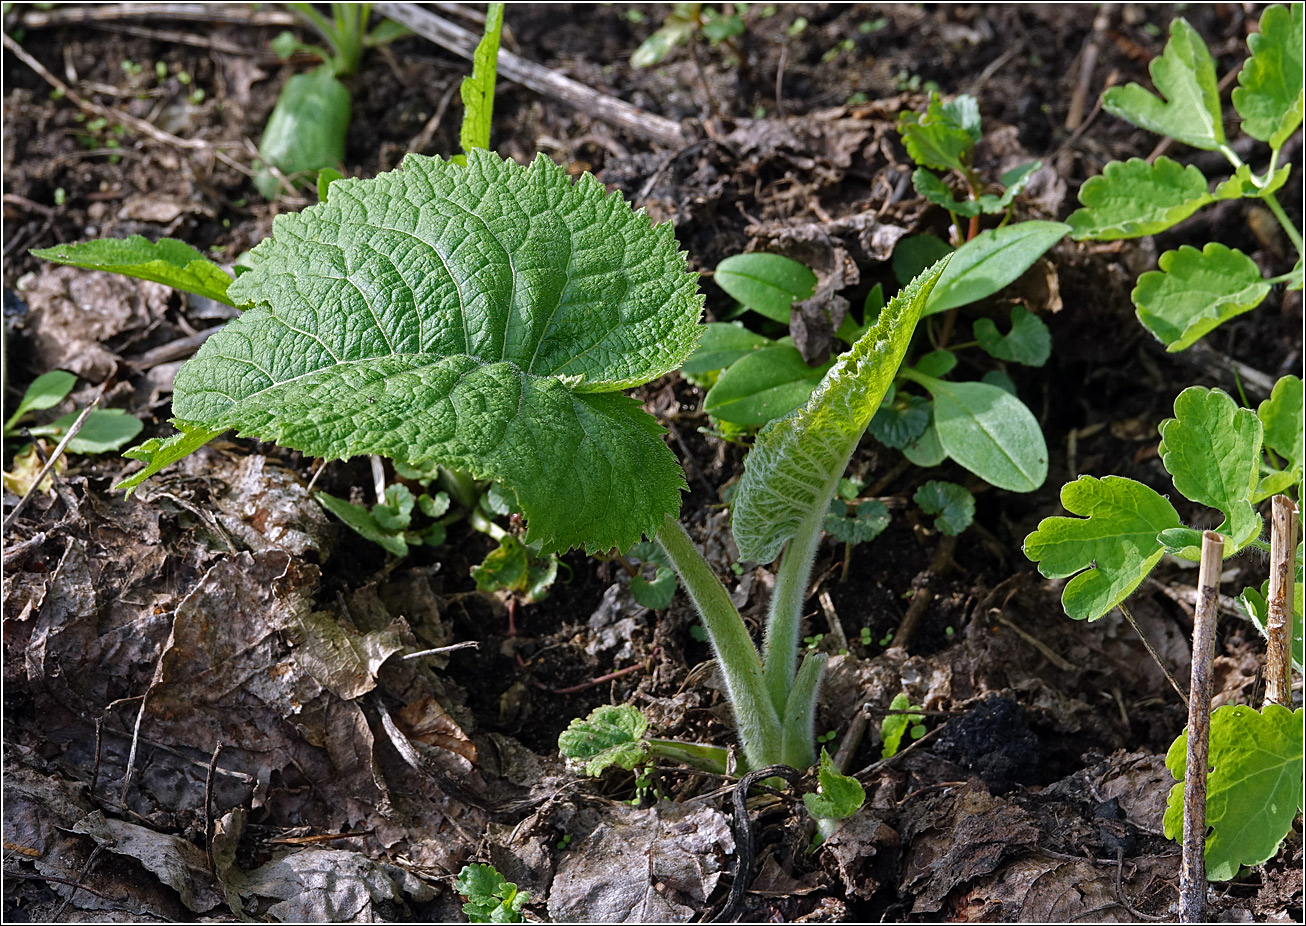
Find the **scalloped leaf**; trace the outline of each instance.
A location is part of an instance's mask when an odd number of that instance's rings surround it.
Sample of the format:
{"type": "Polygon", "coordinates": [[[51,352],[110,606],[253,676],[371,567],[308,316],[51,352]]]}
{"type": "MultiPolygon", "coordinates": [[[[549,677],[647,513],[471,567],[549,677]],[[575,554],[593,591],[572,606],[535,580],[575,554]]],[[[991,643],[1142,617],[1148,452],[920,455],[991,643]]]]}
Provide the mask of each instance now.
{"type": "MultiPolygon", "coordinates": [[[[1209,832],[1205,842],[1206,877],[1213,882],[1233,879],[1241,867],[1261,864],[1275,855],[1303,806],[1303,711],[1269,703],[1262,713],[1247,705],[1225,705],[1211,712],[1209,758],[1211,768],[1206,781],[1206,822],[1209,832]]],[[[1183,782],[1187,765],[1187,732],[1175,739],[1167,754],[1166,765],[1177,782],[1169,793],[1163,828],[1167,837],[1181,840],[1183,829],[1183,782]]]]}
{"type": "Polygon", "coordinates": [[[371,179],[335,181],[328,202],[276,219],[273,236],[256,247],[254,266],[231,285],[230,296],[251,308],[208,341],[175,378],[174,414],[193,428],[232,429],[328,459],[378,453],[410,465],[433,462],[501,482],[514,493],[528,520],[527,540],[550,550],[627,548],[678,510],[684,477],[656,422],[632,399],[615,393],[676,369],[696,344],[702,301],[668,224],[656,227],[587,174],[574,184],[563,170],[542,156],[527,168],[474,148],[464,167],[412,154],[400,169],[371,179]]]}
{"type": "Polygon", "coordinates": [[[834,499],[830,503],[823,525],[824,531],[837,541],[854,545],[870,541],[879,535],[889,524],[892,518],[888,509],[883,503],[876,500],[866,500],[851,506],[841,499],[834,499]]]}
{"type": "Polygon", "coordinates": [[[1184,389],[1174,401],[1175,417],[1161,422],[1159,451],[1163,464],[1172,477],[1176,489],[1190,500],[1221,511],[1227,520],[1217,529],[1234,542],[1225,546],[1224,557],[1231,556],[1261,533],[1262,523],[1249,500],[1258,482],[1263,427],[1255,412],[1236,405],[1233,399],[1221,390],[1195,386],[1184,389]]]}
{"type": "Polygon", "coordinates": [[[1256,263],[1242,252],[1212,241],[1200,251],[1188,245],[1162,254],[1158,262],[1159,270],[1143,273],[1131,294],[1139,321],[1172,352],[1185,349],[1222,323],[1254,308],[1267,296],[1272,287],[1262,276],[1256,263]]]}
{"type": "Polygon", "coordinates": [[[1077,620],[1096,620],[1123,601],[1143,581],[1165,552],[1156,535],[1167,529],[1181,527],[1179,516],[1168,500],[1144,484],[1126,478],[1083,476],[1061,488],[1061,505],[1072,514],[1084,517],[1048,517],[1024,540],[1024,551],[1047,579],[1073,576],[1063,589],[1062,600],[1066,615],[1077,620]]]}
{"type": "Polygon", "coordinates": [[[191,425],[173,418],[170,423],[179,429],[179,433],[166,438],[153,438],[122,453],[125,458],[146,461],[146,467],[130,475],[114,486],[114,490],[123,490],[128,496],[147,479],[167,466],[184,458],[221,434],[226,428],[214,429],[191,425]]]}
{"type": "Polygon", "coordinates": [[[1258,405],[1257,416],[1263,425],[1263,440],[1266,447],[1285,458],[1288,464],[1286,469],[1300,473],[1303,465],[1306,436],[1304,432],[1303,413],[1306,406],[1306,391],[1300,378],[1292,375],[1280,378],[1274,385],[1270,398],[1258,405]]]}
{"type": "Polygon", "coordinates": [[[1047,325],[1040,319],[1021,306],[1014,306],[1011,311],[1012,330],[1006,335],[1000,334],[995,322],[988,318],[979,318],[974,324],[973,329],[976,340],[981,348],[995,358],[1037,367],[1045,364],[1051,352],[1051,336],[1047,325]]]}
{"type": "Polygon", "coordinates": [[[1215,198],[1209,193],[1207,179],[1196,166],[1185,166],[1162,155],[1152,164],[1141,158],[1108,163],[1101,174],[1086,180],[1079,192],[1080,207],[1067,218],[1072,239],[1080,240],[1111,240],[1154,235],[1182,221],[1215,198]]]}
{"type": "Polygon", "coordinates": [[[1281,147],[1303,120],[1304,49],[1303,36],[1306,20],[1301,3],[1293,3],[1290,9],[1277,5],[1268,7],[1262,15],[1258,33],[1250,35],[1247,40],[1251,55],[1245,62],[1238,76],[1239,87],[1233,90],[1232,101],[1242,120],[1242,130],[1254,138],[1267,142],[1275,149],[1281,147]]]}
{"type": "Polygon", "coordinates": [[[226,271],[185,242],[167,237],[153,243],[138,234],[124,239],[102,239],[31,250],[34,256],[57,263],[93,270],[112,272],[169,286],[175,289],[206,297],[228,305],[234,305],[227,293],[233,279],[226,271]]]}
{"type": "Polygon", "coordinates": [[[966,529],[973,521],[975,508],[974,496],[964,487],[954,483],[943,481],[930,481],[921,485],[914,495],[914,501],[927,515],[935,515],[935,528],[947,535],[956,536],[966,529]]]}
{"type": "Polygon", "coordinates": [[[770,563],[804,520],[818,512],[824,514],[851,455],[883,399],[904,356],[924,304],[948,263],[942,260],[901,290],[880,314],[877,324],[840,357],[805,403],[782,418],[768,423],[760,432],[749,455],[733,501],[732,529],[742,559],[770,563]]]}
{"type": "Polygon", "coordinates": [[[1220,101],[1213,60],[1202,38],[1185,19],[1178,17],[1171,21],[1169,39],[1162,54],[1149,63],[1149,72],[1161,98],[1137,84],[1110,88],[1103,94],[1103,107],[1109,112],[1151,132],[1168,136],[1198,148],[1216,150],[1225,143],[1220,101]]]}
{"type": "Polygon", "coordinates": [[[963,94],[947,104],[943,104],[937,92],[932,92],[925,113],[904,112],[899,115],[898,129],[910,157],[918,164],[924,167],[964,171],[969,162],[972,149],[981,138],[980,121],[977,100],[963,94]]]}
{"type": "Polygon", "coordinates": [[[565,757],[584,761],[587,775],[598,778],[606,768],[614,765],[629,770],[648,761],[650,753],[649,744],[645,736],[648,723],[641,711],[630,705],[605,705],[594,709],[584,720],[574,718],[558,740],[559,751],[565,757]]]}

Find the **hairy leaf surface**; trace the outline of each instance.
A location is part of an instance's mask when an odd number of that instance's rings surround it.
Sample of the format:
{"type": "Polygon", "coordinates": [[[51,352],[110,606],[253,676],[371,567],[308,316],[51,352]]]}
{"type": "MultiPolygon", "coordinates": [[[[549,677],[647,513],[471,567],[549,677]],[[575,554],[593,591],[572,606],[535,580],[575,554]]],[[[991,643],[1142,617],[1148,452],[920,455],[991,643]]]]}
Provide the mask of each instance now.
{"type": "Polygon", "coordinates": [[[735,496],[731,526],[742,558],[758,562],[770,562],[813,510],[825,511],[852,452],[879,406],[900,365],[924,305],[947,263],[940,262],[898,293],[880,315],[878,324],[838,359],[805,404],[762,428],[745,462],[745,470],[735,496]]]}
{"type": "Polygon", "coordinates": [[[695,344],[702,301],[667,225],[655,227],[588,175],[575,183],[543,156],[527,168],[474,149],[465,168],[422,156],[407,157],[402,168],[371,179],[334,182],[328,202],[276,219],[273,236],[255,248],[255,266],[231,285],[233,300],[254,306],[209,340],[177,376],[174,414],[192,428],[233,429],[328,459],[378,453],[409,464],[434,462],[500,481],[514,492],[528,519],[528,541],[540,540],[547,549],[628,547],[678,509],[683,476],[655,421],[619,391],[677,368],[695,344]]]}

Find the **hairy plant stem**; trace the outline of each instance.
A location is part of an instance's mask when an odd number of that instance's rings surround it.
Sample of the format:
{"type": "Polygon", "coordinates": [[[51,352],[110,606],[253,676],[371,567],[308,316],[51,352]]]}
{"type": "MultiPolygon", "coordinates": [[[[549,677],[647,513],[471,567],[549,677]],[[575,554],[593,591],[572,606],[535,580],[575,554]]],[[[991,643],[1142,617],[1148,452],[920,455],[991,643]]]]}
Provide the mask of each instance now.
{"type": "MultiPolygon", "coordinates": [[[[801,523],[785,549],[770,602],[763,654],[763,671],[771,701],[778,715],[784,717],[796,676],[798,647],[800,639],[802,610],[825,515],[837,484],[837,476],[825,486],[823,501],[814,506],[801,523]]],[[[841,475],[844,468],[837,468],[837,473],[841,475]]]]}
{"type": "Polygon", "coordinates": [[[702,618],[724,679],[748,767],[757,768],[776,762],[782,748],[780,717],[770,698],[763,676],[762,662],[743,622],[722,583],[709,566],[684,528],[675,518],[668,515],[655,539],[666,553],[702,618]]]}
{"type": "Polygon", "coordinates": [[[728,751],[722,747],[704,744],[648,737],[647,742],[653,755],[716,774],[725,775],[727,771],[727,759],[728,751]]]}
{"type": "Polygon", "coordinates": [[[478,531],[486,534],[496,541],[501,542],[509,533],[482,513],[479,507],[472,507],[467,517],[469,526],[478,531]]]}

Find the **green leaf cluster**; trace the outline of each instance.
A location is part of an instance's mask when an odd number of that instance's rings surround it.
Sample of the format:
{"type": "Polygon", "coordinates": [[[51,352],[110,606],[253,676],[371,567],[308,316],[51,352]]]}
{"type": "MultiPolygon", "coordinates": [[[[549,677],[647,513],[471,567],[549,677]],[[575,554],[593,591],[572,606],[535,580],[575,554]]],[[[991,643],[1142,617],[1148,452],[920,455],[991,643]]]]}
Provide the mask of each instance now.
{"type": "Polygon", "coordinates": [[[410,529],[414,505],[421,512],[431,518],[439,518],[448,510],[449,500],[447,493],[440,492],[433,496],[426,493],[416,496],[405,485],[396,483],[386,487],[384,500],[370,509],[321,491],[314,494],[320,504],[359,535],[398,556],[407,556],[410,547],[423,545],[438,546],[445,541],[445,527],[437,521],[420,530],[410,529]]]}
{"type": "Polygon", "coordinates": [[[518,891],[516,883],[508,882],[492,865],[474,864],[465,865],[454,881],[454,889],[468,899],[462,909],[472,923],[518,923],[523,921],[522,907],[529,901],[529,892],[518,891]]]}
{"type": "Polygon", "coordinates": [[[739,12],[746,4],[721,4],[719,9],[696,2],[676,2],[658,29],[642,42],[630,58],[630,65],[636,69],[651,67],[663,61],[675,48],[692,40],[700,34],[714,46],[744,33],[748,27],[739,12]]]}
{"type": "MultiPolygon", "coordinates": [[[[1277,474],[1285,474],[1290,485],[1301,482],[1301,416],[1292,417],[1302,400],[1302,383],[1297,377],[1285,377],[1257,413],[1239,407],[1222,390],[1188,387],[1174,400],[1175,417],[1161,423],[1160,455],[1177,491],[1193,501],[1219,511],[1224,518],[1216,529],[1226,537],[1226,558],[1259,541],[1263,524],[1253,505],[1264,498],[1262,487],[1267,479],[1276,491],[1283,485],[1277,474]],[[1262,455],[1265,446],[1284,457],[1281,467],[1271,465],[1262,455]],[[1274,428],[1273,443],[1266,439],[1268,421],[1274,428]]],[[[1194,561],[1199,560],[1201,531],[1183,526],[1173,506],[1160,493],[1136,481],[1116,476],[1083,476],[1062,488],[1061,503],[1074,517],[1048,517],[1025,539],[1024,550],[1046,578],[1070,578],[1062,593],[1063,607],[1071,618],[1094,620],[1110,611],[1136,589],[1165,552],[1194,561]]]]}
{"type": "MultiPolygon", "coordinates": [[[[68,371],[56,370],[38,376],[30,385],[4,425],[3,432],[5,438],[18,437],[23,430],[33,436],[61,440],[81,415],[81,411],[73,411],[49,423],[22,428],[22,422],[31,413],[55,407],[67,397],[78,378],[68,371]]],[[[139,434],[143,427],[141,420],[120,409],[93,409],[87,414],[79,431],[67,444],[66,452],[87,455],[106,453],[120,448],[139,434]]]]}
{"type": "MultiPolygon", "coordinates": [[[[1242,868],[1261,864],[1274,856],[1303,808],[1303,709],[1292,710],[1276,704],[1267,704],[1262,712],[1245,705],[1225,705],[1211,712],[1209,735],[1209,771],[1206,784],[1206,823],[1209,831],[1205,844],[1206,877],[1214,882],[1233,879],[1242,868]]],[[[1166,756],[1166,765],[1177,782],[1171,789],[1164,818],[1165,836],[1181,841],[1183,828],[1183,785],[1187,760],[1187,732],[1175,739],[1166,756]]]]}
{"type": "MultiPolygon", "coordinates": [[[[1301,123],[1303,108],[1303,30],[1306,24],[1301,3],[1288,7],[1270,5],[1261,16],[1259,32],[1247,39],[1251,53],[1241,68],[1232,100],[1244,133],[1271,146],[1269,165],[1258,175],[1233,151],[1226,138],[1214,62],[1199,34],[1181,17],[1172,21],[1169,39],[1162,55],[1151,62],[1150,71],[1159,96],[1136,84],[1108,89],[1103,98],[1104,109],[1143,128],[1199,148],[1221,152],[1230,163],[1235,173],[1212,189],[1199,168],[1159,156],[1152,164],[1139,158],[1107,164],[1102,174],[1086,181],[1079,192],[1081,207],[1068,218],[1072,237],[1083,240],[1110,240],[1158,234],[1187,218],[1203,206],[1225,198],[1259,198],[1279,222],[1297,250],[1301,265],[1302,237],[1274,196],[1287,180],[1292,165],[1278,166],[1281,149],[1301,123]]],[[[1278,281],[1300,288],[1299,274],[1267,279],[1249,255],[1213,242],[1199,250],[1188,245],[1161,255],[1158,270],[1142,274],[1131,296],[1141,323],[1171,351],[1184,350],[1217,326],[1259,305],[1278,281]]]]}
{"type": "Polygon", "coordinates": [[[881,721],[882,759],[886,759],[896,755],[901,747],[903,738],[910,733],[911,739],[917,739],[925,733],[922,725],[925,719],[924,714],[912,712],[920,710],[919,705],[913,705],[906,694],[899,692],[890,703],[890,713],[881,721]]]}
{"type": "Polygon", "coordinates": [[[500,538],[498,547],[487,555],[481,564],[472,568],[471,574],[479,590],[485,592],[506,591],[518,594],[527,603],[537,602],[545,597],[556,579],[559,565],[557,557],[553,555],[538,556],[525,544],[509,533],[500,538]]]}
{"type": "Polygon", "coordinates": [[[834,822],[850,817],[860,809],[865,800],[865,789],[856,778],[842,774],[829,755],[826,749],[822,746],[818,774],[818,792],[803,794],[803,802],[809,813],[820,823],[834,822]]]}

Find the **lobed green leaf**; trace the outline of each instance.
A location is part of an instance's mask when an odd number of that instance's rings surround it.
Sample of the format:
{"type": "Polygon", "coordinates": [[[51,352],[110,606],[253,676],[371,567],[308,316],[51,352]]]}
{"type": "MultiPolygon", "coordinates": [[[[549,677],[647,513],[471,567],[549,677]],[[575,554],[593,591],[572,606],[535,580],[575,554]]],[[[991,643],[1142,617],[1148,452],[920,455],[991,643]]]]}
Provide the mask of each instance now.
{"type": "MultiPolygon", "coordinates": [[[[1261,713],[1246,705],[1224,705],[1210,714],[1209,744],[1210,769],[1206,783],[1206,822],[1209,832],[1205,842],[1206,877],[1213,882],[1233,879],[1242,867],[1261,864],[1275,855],[1303,806],[1303,711],[1268,703],[1261,713]]],[[[1167,753],[1166,765],[1178,783],[1171,788],[1164,817],[1165,836],[1181,840],[1183,829],[1183,784],[1187,761],[1187,732],[1176,739],[1167,753]]]]}
{"type": "Polygon", "coordinates": [[[978,105],[973,97],[962,95],[945,105],[936,91],[932,93],[925,113],[904,112],[899,115],[898,129],[910,157],[919,165],[939,169],[965,171],[969,164],[971,151],[981,137],[978,105]]]}
{"type": "Polygon", "coordinates": [[[995,322],[988,318],[980,318],[974,323],[973,330],[978,345],[996,359],[1010,361],[1032,366],[1043,366],[1051,353],[1051,337],[1047,324],[1021,306],[1014,306],[1011,311],[1012,330],[1004,336],[999,333],[995,322]]]}
{"type": "Polygon", "coordinates": [[[934,523],[937,530],[947,535],[956,536],[966,529],[973,521],[975,509],[974,496],[963,486],[944,481],[930,481],[921,485],[914,495],[914,501],[927,515],[936,515],[934,523]]]}
{"type": "Polygon", "coordinates": [[[1190,386],[1178,395],[1174,404],[1175,417],[1162,422],[1159,427],[1162,439],[1159,450],[1163,464],[1172,477],[1176,490],[1191,500],[1221,511],[1227,519],[1218,529],[1234,542],[1225,545],[1225,557],[1231,556],[1260,534],[1262,523],[1248,499],[1257,486],[1262,436],[1261,422],[1251,410],[1237,407],[1232,398],[1221,390],[1190,386]]]}
{"type": "Polygon", "coordinates": [[[1212,241],[1200,251],[1187,245],[1163,254],[1159,260],[1159,270],[1142,273],[1131,295],[1139,321],[1172,352],[1185,349],[1219,325],[1256,307],[1270,291],[1272,285],[1263,278],[1255,262],[1240,251],[1212,241]]]}
{"type": "Polygon", "coordinates": [[[1103,107],[1109,112],[1149,131],[1168,136],[1198,148],[1216,150],[1225,144],[1221,107],[1213,60],[1201,37],[1185,19],[1178,17],[1171,21],[1169,39],[1162,55],[1154,59],[1148,67],[1154,84],[1163,97],[1158,97],[1137,84],[1110,88],[1103,94],[1103,107]]]}
{"type": "Polygon", "coordinates": [[[1303,469],[1304,451],[1304,429],[1303,418],[1306,399],[1302,380],[1295,376],[1286,376],[1279,379],[1274,386],[1270,397],[1258,406],[1257,415],[1262,424],[1264,445],[1275,453],[1285,458],[1287,465],[1285,469],[1296,472],[1299,477],[1303,469]]]}
{"type": "Polygon", "coordinates": [[[146,467],[130,475],[114,486],[115,490],[125,491],[128,496],[148,478],[170,465],[186,457],[222,433],[226,428],[213,429],[189,424],[172,418],[171,423],[179,429],[179,433],[167,438],[153,438],[123,453],[123,457],[146,462],[146,467]]]}
{"type": "Polygon", "coordinates": [[[885,401],[877,411],[868,427],[868,433],[886,446],[901,450],[921,437],[930,425],[932,404],[927,398],[898,392],[894,397],[885,401]]]}
{"type": "Polygon", "coordinates": [[[818,773],[819,793],[803,794],[804,805],[814,818],[829,820],[840,820],[852,816],[865,802],[865,790],[856,778],[842,774],[829,755],[826,749],[822,747],[818,773]]]}
{"type": "Polygon", "coordinates": [[[1109,162],[1101,174],[1086,180],[1079,192],[1081,207],[1066,218],[1075,240],[1111,240],[1154,235],[1182,221],[1215,198],[1209,193],[1207,180],[1196,166],[1184,166],[1162,155],[1152,164],[1141,158],[1109,162]]]}
{"type": "Polygon", "coordinates": [[[254,306],[208,341],[176,377],[174,411],[180,421],[211,432],[230,428],[328,459],[380,453],[405,464],[436,463],[504,483],[529,519],[527,538],[550,550],[627,548],[677,510],[684,477],[655,420],[618,391],[677,368],[695,345],[702,300],[668,226],[655,227],[587,175],[574,185],[561,168],[542,157],[526,168],[475,148],[462,168],[431,157],[409,156],[401,169],[367,180],[338,180],[328,201],[276,219],[273,236],[254,249],[255,265],[231,285],[233,300],[254,306]]]}
{"type": "Polygon", "coordinates": [[[865,500],[852,507],[851,514],[849,503],[835,498],[830,503],[823,525],[824,531],[837,541],[854,545],[870,541],[879,535],[890,523],[891,517],[888,508],[881,502],[874,500],[865,500]]]}
{"type": "Polygon", "coordinates": [[[1061,489],[1061,505],[1072,514],[1084,517],[1048,517],[1024,540],[1024,551],[1046,578],[1072,577],[1063,590],[1062,601],[1067,615],[1076,620],[1096,620],[1120,603],[1137,588],[1165,552],[1157,534],[1181,524],[1175,508],[1161,495],[1141,483],[1118,476],[1096,477],[1083,476],[1061,489]]]}
{"type": "Polygon", "coordinates": [[[1251,52],[1238,75],[1239,86],[1232,93],[1233,103],[1242,120],[1243,131],[1254,138],[1267,142],[1275,149],[1279,149],[1303,121],[1303,33],[1306,23],[1302,3],[1292,3],[1288,9],[1280,5],[1269,6],[1260,17],[1259,32],[1248,37],[1248,46],[1251,52]]]}
{"type": "Polygon", "coordinates": [[[233,277],[190,245],[168,237],[152,243],[138,234],[124,239],[102,239],[31,250],[34,256],[57,263],[93,270],[112,272],[169,286],[175,289],[206,297],[228,305],[234,305],[227,293],[233,277]]]}
{"type": "Polygon", "coordinates": [[[815,511],[824,512],[851,455],[880,404],[901,363],[923,307],[946,264],[940,262],[898,293],[881,313],[877,325],[840,356],[805,403],[782,418],[770,422],[760,432],[745,462],[745,469],[734,498],[732,528],[742,559],[770,563],[804,520],[815,511]]]}

